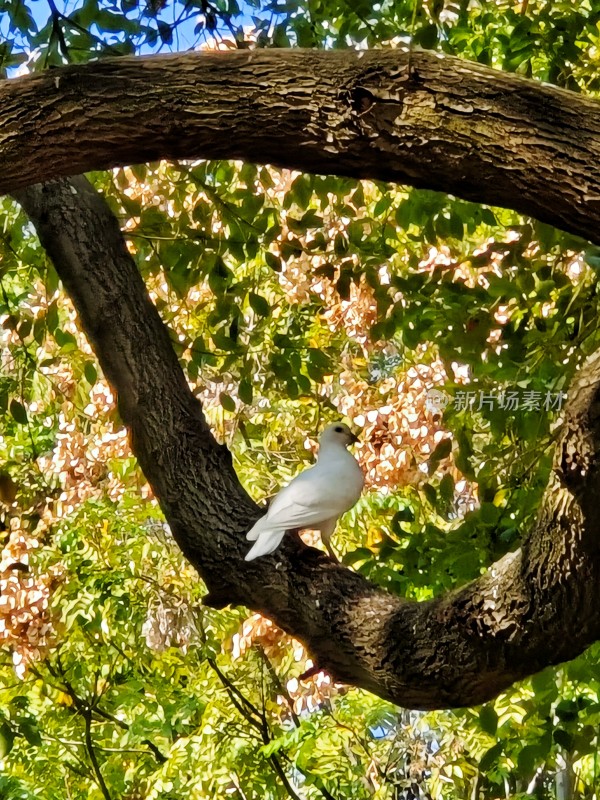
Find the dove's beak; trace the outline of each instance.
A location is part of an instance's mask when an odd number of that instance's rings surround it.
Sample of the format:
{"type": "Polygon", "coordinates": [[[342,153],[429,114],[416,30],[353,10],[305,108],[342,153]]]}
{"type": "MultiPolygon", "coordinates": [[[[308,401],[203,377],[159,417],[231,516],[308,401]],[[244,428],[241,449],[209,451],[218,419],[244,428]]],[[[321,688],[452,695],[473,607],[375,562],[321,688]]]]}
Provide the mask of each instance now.
{"type": "Polygon", "coordinates": [[[360,441],[359,437],[353,433],[351,433],[351,442],[354,443],[359,443],[360,441]]]}

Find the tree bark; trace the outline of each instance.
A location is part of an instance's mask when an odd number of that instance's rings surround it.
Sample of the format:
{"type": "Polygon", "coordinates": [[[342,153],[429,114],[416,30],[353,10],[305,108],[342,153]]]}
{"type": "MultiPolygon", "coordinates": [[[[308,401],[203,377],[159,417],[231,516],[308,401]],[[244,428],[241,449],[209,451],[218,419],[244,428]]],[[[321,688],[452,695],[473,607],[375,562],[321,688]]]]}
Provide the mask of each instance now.
{"type": "Polygon", "coordinates": [[[590,356],[570,390],[552,476],[536,525],[522,549],[501,559],[480,579],[456,591],[424,603],[414,603],[391,595],[290,535],[276,553],[249,563],[242,561],[248,545],[243,535],[261,513],[236,478],[228,451],[213,440],[199,404],[190,391],[155,306],[151,303],[110,208],[83,177],[28,187],[15,195],[30,217],[69,294],[106,375],[116,391],[122,417],[129,430],[133,451],[159,500],[178,544],[208,585],[207,605],[243,604],[266,615],[306,644],[318,665],[338,680],[364,688],[402,706],[425,709],[474,705],[488,700],[517,680],[548,666],[574,657],[600,637],[600,615],[596,612],[600,586],[599,494],[600,490],[600,352],[590,356]]]}
{"type": "Polygon", "coordinates": [[[600,104],[580,95],[461,60],[425,51],[384,50],[368,51],[253,50],[228,53],[199,53],[101,60],[5,81],[0,86],[0,192],[7,192],[50,178],[158,159],[240,159],[312,172],[391,181],[447,192],[469,200],[508,207],[600,244],[600,104]]]}

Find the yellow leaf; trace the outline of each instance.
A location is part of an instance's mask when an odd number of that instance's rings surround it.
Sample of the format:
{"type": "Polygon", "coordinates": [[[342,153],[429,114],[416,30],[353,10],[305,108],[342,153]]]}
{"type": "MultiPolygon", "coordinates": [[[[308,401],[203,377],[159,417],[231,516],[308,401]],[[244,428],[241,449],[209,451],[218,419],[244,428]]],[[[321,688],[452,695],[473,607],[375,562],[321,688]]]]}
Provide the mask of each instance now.
{"type": "Polygon", "coordinates": [[[508,490],[504,488],[497,491],[495,495],[493,500],[493,504],[498,507],[505,505],[505,501],[508,495],[508,490]]]}

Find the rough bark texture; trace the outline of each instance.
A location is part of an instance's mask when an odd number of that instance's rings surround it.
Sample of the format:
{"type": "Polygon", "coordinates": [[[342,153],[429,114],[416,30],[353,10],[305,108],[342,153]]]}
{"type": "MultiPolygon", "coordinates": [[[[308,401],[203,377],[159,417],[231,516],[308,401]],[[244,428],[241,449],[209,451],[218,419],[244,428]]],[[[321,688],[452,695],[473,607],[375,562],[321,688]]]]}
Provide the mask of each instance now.
{"type": "Polygon", "coordinates": [[[246,605],[263,613],[307,644],[318,665],[337,679],[364,688],[406,707],[435,708],[483,703],[514,682],[548,665],[572,658],[600,636],[597,600],[600,593],[599,521],[600,353],[589,358],[570,392],[562,434],[557,446],[555,469],[536,526],[522,549],[494,564],[484,577],[450,594],[427,603],[413,603],[391,596],[356,574],[290,536],[275,554],[246,564],[242,557],[248,547],[243,535],[260,513],[236,478],[228,451],[213,440],[197,400],[192,396],[169,341],[169,335],[152,303],[107,204],[82,177],[31,187],[15,194],[32,220],[75,305],[82,324],[117,395],[121,414],[130,432],[133,450],[156,494],[179,545],[209,586],[208,604],[219,607],[229,603],[246,605]]]}
{"type": "Polygon", "coordinates": [[[53,70],[0,83],[0,193],[55,177],[162,158],[235,158],[321,173],[394,181],[442,191],[479,202],[510,207],[600,244],[600,104],[579,95],[461,60],[423,51],[404,51],[336,52],[255,50],[230,53],[193,53],[155,57],[110,59],[53,70]]]}

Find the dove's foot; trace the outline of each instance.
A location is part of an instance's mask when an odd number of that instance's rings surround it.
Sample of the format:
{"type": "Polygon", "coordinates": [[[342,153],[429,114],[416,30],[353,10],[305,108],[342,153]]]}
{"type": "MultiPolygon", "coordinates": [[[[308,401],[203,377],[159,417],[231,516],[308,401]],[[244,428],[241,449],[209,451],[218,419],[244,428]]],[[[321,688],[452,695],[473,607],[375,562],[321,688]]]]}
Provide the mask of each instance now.
{"type": "Polygon", "coordinates": [[[331,546],[329,542],[325,542],[326,547],[329,555],[334,562],[339,564],[340,562],[336,554],[331,546]]]}

